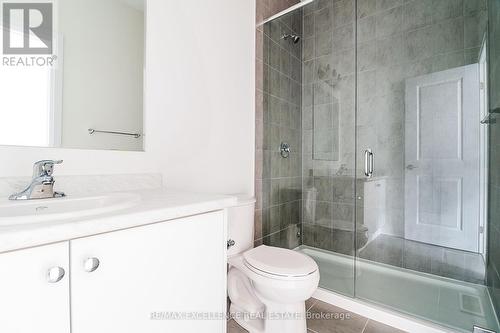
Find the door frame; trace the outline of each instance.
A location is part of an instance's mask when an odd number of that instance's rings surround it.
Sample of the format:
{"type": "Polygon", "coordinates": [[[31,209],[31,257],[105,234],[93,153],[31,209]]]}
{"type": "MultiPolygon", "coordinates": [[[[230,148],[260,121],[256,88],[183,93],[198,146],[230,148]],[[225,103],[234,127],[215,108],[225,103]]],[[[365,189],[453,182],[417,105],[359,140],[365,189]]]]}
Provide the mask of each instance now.
{"type": "MultiPolygon", "coordinates": [[[[488,149],[489,135],[489,126],[482,124],[480,127],[480,199],[479,243],[479,251],[486,259],[487,249],[487,231],[488,225],[487,221],[488,217],[488,189],[489,159],[488,149]]],[[[479,57],[479,70],[480,92],[480,119],[484,119],[488,116],[489,112],[488,85],[488,73],[487,40],[486,36],[483,40],[479,57]]]]}

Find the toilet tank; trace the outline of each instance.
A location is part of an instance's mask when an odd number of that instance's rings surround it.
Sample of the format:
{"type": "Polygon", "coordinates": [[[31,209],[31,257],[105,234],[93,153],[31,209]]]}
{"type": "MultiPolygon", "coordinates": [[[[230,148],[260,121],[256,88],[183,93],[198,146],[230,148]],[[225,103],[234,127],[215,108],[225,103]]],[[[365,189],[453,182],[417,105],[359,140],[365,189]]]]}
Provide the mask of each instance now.
{"type": "Polygon", "coordinates": [[[235,206],[228,208],[228,244],[234,242],[234,244],[228,248],[228,255],[229,257],[243,253],[254,246],[254,222],[255,198],[247,195],[236,195],[237,199],[237,203],[235,206]]]}

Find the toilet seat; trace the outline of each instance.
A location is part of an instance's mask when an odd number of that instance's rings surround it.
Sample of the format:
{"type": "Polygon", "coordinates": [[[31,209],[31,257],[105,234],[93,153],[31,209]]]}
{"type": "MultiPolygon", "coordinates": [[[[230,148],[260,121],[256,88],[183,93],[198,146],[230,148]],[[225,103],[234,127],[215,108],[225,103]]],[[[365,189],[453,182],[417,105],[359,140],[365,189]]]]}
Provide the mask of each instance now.
{"type": "Polygon", "coordinates": [[[245,252],[243,255],[245,266],[255,273],[277,279],[300,279],[305,278],[314,273],[319,269],[315,261],[309,257],[301,253],[295,251],[263,245],[245,252]]]}

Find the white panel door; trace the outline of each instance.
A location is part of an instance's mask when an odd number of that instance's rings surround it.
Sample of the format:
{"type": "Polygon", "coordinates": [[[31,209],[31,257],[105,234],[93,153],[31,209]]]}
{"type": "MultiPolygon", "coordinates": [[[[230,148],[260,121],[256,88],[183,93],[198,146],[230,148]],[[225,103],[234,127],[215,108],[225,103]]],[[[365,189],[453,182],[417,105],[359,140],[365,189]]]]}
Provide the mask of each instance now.
{"type": "Polygon", "coordinates": [[[70,333],[69,286],[69,253],[68,242],[0,254],[0,332],[11,333],[32,333],[36,332],[65,333],[70,333]],[[49,271],[53,271],[51,276],[53,280],[49,281],[49,271]]]}
{"type": "Polygon", "coordinates": [[[223,211],[207,214],[120,231],[71,241],[71,289],[72,333],[161,333],[172,332],[195,333],[216,333],[225,332],[226,322],[225,317],[213,321],[202,317],[209,313],[224,314],[226,306],[226,243],[223,211]],[[92,272],[88,272],[84,269],[96,268],[88,258],[97,258],[100,265],[92,272]]]}
{"type": "Polygon", "coordinates": [[[412,240],[469,251],[478,252],[479,226],[479,151],[480,145],[479,82],[478,65],[474,64],[410,79],[406,83],[405,166],[405,237],[412,240]]]}

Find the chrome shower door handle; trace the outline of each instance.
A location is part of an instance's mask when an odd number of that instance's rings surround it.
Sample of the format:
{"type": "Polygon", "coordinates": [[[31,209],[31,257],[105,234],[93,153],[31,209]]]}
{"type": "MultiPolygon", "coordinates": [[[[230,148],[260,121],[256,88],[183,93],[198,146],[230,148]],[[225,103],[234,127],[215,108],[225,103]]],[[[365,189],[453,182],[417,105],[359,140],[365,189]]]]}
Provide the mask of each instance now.
{"type": "Polygon", "coordinates": [[[371,178],[373,177],[374,167],[374,155],[371,149],[367,149],[366,151],[365,149],[365,158],[364,169],[364,173],[366,177],[371,178]]]}

